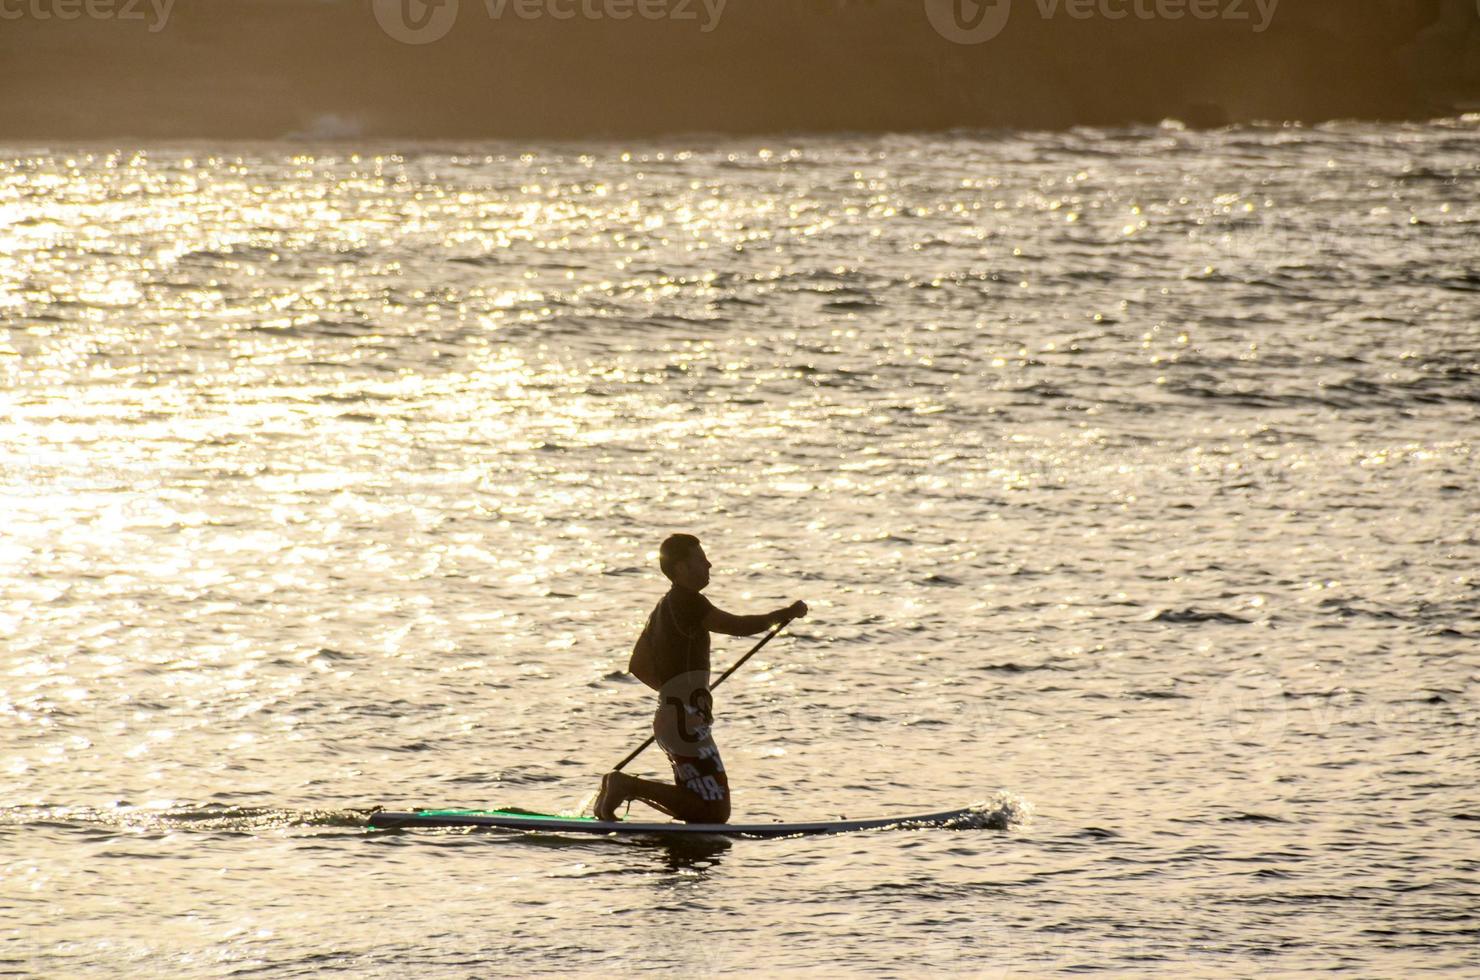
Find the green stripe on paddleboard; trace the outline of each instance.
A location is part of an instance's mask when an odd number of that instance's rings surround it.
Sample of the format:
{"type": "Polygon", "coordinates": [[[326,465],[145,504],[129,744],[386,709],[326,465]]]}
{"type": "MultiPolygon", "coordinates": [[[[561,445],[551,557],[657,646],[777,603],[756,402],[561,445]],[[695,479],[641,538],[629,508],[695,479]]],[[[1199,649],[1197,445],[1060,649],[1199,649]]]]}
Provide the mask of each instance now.
{"type": "Polygon", "coordinates": [[[438,810],[417,810],[416,815],[422,817],[516,817],[521,819],[542,820],[596,822],[594,818],[546,814],[517,809],[477,810],[469,809],[440,809],[438,810]]]}

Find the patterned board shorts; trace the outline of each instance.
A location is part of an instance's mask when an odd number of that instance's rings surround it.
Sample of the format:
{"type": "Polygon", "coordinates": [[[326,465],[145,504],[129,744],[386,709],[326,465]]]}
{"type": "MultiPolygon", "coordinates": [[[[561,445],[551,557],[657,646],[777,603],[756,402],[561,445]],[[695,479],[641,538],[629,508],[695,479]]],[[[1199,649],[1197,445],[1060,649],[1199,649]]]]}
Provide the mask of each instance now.
{"type": "Polygon", "coordinates": [[[673,699],[669,703],[660,705],[654,717],[654,732],[658,743],[668,757],[674,773],[675,783],[708,802],[728,801],[729,788],[719,751],[712,737],[711,722],[702,712],[673,699]]]}

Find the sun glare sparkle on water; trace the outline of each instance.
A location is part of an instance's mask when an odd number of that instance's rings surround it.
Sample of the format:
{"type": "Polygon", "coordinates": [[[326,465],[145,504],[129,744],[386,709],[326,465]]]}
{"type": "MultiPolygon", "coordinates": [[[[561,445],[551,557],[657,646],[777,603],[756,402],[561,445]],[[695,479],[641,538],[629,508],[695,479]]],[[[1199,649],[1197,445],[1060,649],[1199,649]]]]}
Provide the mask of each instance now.
{"type": "Polygon", "coordinates": [[[47,897],[16,912],[43,972],[170,972],[197,957],[298,969],[328,947],[436,973],[526,961],[543,971],[608,972],[614,960],[571,948],[573,934],[631,961],[679,902],[708,928],[717,962],[758,969],[815,969],[804,950],[772,949],[763,963],[722,924],[739,914],[771,934],[821,922],[829,946],[885,973],[954,972],[992,962],[1141,971],[1158,956],[1181,972],[1318,971],[1361,949],[1360,970],[1388,976],[1462,959],[1470,906],[1461,813],[1473,752],[1474,692],[1463,682],[1474,622],[1474,282],[1460,266],[1477,213],[1473,123],[1410,129],[1176,130],[552,147],[16,152],[0,160],[0,635],[0,767],[9,781],[0,827],[28,845],[2,872],[47,897]],[[887,813],[903,801],[971,802],[1006,787],[1035,823],[984,837],[917,837],[859,862],[855,842],[704,857],[488,846],[488,839],[375,837],[345,823],[345,808],[421,801],[573,807],[651,719],[622,669],[660,585],[652,552],[663,531],[699,530],[716,562],[715,601],[747,610],[804,596],[815,610],[723,693],[725,754],[749,816],[887,813]],[[539,882],[540,916],[485,897],[516,880],[539,882]],[[812,905],[788,870],[802,864],[831,888],[812,905]],[[187,938],[135,928],[149,916],[196,923],[187,938]],[[1392,944],[1362,949],[1345,938],[1380,926],[1392,944]],[[593,879],[633,885],[604,895],[590,916],[593,879]]]}

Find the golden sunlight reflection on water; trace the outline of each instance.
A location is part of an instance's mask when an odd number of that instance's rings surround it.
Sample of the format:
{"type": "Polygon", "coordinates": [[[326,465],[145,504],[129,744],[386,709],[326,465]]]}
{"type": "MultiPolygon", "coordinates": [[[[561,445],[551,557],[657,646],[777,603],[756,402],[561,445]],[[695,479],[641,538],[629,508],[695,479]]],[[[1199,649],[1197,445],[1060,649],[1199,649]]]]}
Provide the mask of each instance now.
{"type": "Polygon", "coordinates": [[[0,153],[0,760],[4,898],[12,899],[27,966],[43,973],[321,969],[328,948],[365,970],[601,972],[651,954],[651,938],[696,925],[711,942],[706,969],[955,972],[994,965],[1187,972],[1450,969],[1473,953],[1467,820],[1474,754],[1474,288],[1456,261],[1476,220],[1473,126],[1127,131],[609,147],[211,148],[0,153]],[[715,561],[714,601],[746,612],[803,596],[814,610],[719,692],[720,742],[746,817],[865,815],[1008,796],[1039,816],[1008,831],[781,842],[699,856],[660,848],[365,833],[362,811],[379,804],[575,806],[651,723],[647,700],[621,670],[659,587],[652,553],[663,533],[696,529],[715,561]],[[792,930],[827,946],[755,949],[753,936],[792,930]],[[1415,180],[1397,145],[1422,153],[1439,177],[1415,180]]]}

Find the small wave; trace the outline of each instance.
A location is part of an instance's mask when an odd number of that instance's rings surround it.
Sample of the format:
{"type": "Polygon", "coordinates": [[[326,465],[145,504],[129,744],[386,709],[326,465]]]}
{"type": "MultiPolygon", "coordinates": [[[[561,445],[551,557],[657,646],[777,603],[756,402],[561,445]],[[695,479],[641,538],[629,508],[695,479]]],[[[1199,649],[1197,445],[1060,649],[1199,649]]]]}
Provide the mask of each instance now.
{"type": "Polygon", "coordinates": [[[973,805],[969,813],[948,821],[944,826],[950,829],[979,829],[1004,830],[1027,824],[1033,818],[1034,806],[1025,799],[1006,791],[1000,791],[989,799],[973,805]]]}
{"type": "Polygon", "coordinates": [[[1364,608],[1345,598],[1334,597],[1318,602],[1317,608],[1329,611],[1340,617],[1365,617],[1373,619],[1388,621],[1405,621],[1407,617],[1397,612],[1391,610],[1364,608]]]}
{"type": "Polygon", "coordinates": [[[1448,184],[1458,184],[1461,178],[1460,172],[1456,170],[1442,170],[1421,166],[1396,175],[1391,178],[1400,183],[1436,182],[1448,184]]]}
{"type": "Polygon", "coordinates": [[[999,664],[991,664],[978,667],[975,669],[986,672],[995,672],[1015,674],[1047,669],[1056,669],[1046,665],[1022,665],[1015,662],[1006,662],[999,664]]]}
{"type": "Polygon", "coordinates": [[[301,810],[267,807],[248,807],[208,803],[204,804],[178,804],[163,808],[130,806],[123,804],[107,807],[51,805],[39,804],[0,808],[0,826],[63,826],[79,828],[101,828],[130,833],[166,833],[176,831],[194,831],[250,834],[295,828],[363,828],[368,811],[339,809],[301,810]]]}
{"type": "Polygon", "coordinates": [[[319,317],[310,322],[298,324],[286,323],[263,323],[253,324],[246,328],[250,331],[268,333],[280,336],[305,338],[324,337],[358,337],[378,330],[378,325],[371,323],[328,319],[319,317]]]}
{"type": "Polygon", "coordinates": [[[1109,840],[1121,837],[1120,833],[1106,828],[1090,826],[1070,835],[1071,838],[1094,840],[1109,840]]]}
{"type": "Polygon", "coordinates": [[[1251,877],[1262,879],[1277,880],[1288,880],[1296,877],[1294,873],[1279,870],[1266,868],[1252,872],[1251,877]]]}
{"type": "Polygon", "coordinates": [[[1191,607],[1180,609],[1170,610],[1159,610],[1147,617],[1145,621],[1184,624],[1215,623],[1226,624],[1250,624],[1252,620],[1224,612],[1199,610],[1191,607]]]}
{"type": "Polygon", "coordinates": [[[184,265],[196,263],[210,264],[224,262],[249,262],[268,263],[281,258],[281,254],[277,247],[266,245],[257,245],[246,242],[227,244],[214,248],[201,248],[182,253],[175,258],[175,265],[184,265]]]}

